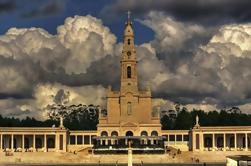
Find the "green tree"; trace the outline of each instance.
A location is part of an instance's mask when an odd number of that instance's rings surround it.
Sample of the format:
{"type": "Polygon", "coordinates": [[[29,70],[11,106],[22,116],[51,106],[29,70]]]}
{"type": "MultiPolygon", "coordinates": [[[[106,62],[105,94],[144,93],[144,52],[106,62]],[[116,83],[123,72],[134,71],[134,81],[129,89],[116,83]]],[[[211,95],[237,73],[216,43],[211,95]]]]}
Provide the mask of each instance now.
{"type": "Polygon", "coordinates": [[[193,122],[191,113],[189,113],[186,109],[182,109],[177,115],[177,117],[175,123],[174,129],[189,129],[193,126],[193,122]]]}

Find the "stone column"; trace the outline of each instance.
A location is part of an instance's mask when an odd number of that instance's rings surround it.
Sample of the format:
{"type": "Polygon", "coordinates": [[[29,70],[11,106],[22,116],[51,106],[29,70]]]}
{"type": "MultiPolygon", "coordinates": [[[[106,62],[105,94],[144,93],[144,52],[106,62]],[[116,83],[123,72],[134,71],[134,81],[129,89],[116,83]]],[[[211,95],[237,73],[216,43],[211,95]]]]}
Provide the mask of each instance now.
{"type": "Polygon", "coordinates": [[[15,135],[11,134],[11,149],[13,152],[14,144],[14,136],[15,135]]]}
{"type": "Polygon", "coordinates": [[[195,151],[196,149],[196,135],[193,131],[192,136],[192,150],[195,151]]]}
{"type": "Polygon", "coordinates": [[[213,132],[212,137],[212,149],[214,152],[215,148],[215,134],[213,132]]]}
{"type": "Polygon", "coordinates": [[[77,145],[77,135],[75,135],[75,145],[77,145]]]}
{"type": "Polygon", "coordinates": [[[92,139],[91,140],[91,136],[90,134],[89,141],[89,145],[93,144],[91,143],[92,139]]]}
{"type": "Polygon", "coordinates": [[[204,133],[202,139],[202,143],[203,151],[205,149],[204,144],[204,133]]]}
{"type": "Polygon", "coordinates": [[[22,134],[22,151],[25,151],[25,147],[24,134],[22,134]]]}
{"type": "Polygon", "coordinates": [[[56,151],[59,151],[60,150],[60,146],[59,148],[60,144],[59,146],[60,140],[59,141],[60,138],[58,133],[56,134],[55,135],[55,145],[56,151]]]}
{"type": "Polygon", "coordinates": [[[200,141],[201,149],[203,152],[204,150],[204,134],[202,133],[200,141]]]}
{"type": "Polygon", "coordinates": [[[36,136],[37,135],[33,134],[33,151],[36,151],[36,139],[35,141],[36,136]]]}
{"type": "Polygon", "coordinates": [[[3,136],[4,135],[0,134],[0,151],[2,151],[3,147],[3,143],[2,145],[3,140],[3,136]]]}
{"type": "Polygon", "coordinates": [[[106,138],[105,139],[105,145],[108,145],[109,140],[108,142],[108,140],[110,139],[106,138]]]}
{"type": "Polygon", "coordinates": [[[235,133],[234,136],[234,147],[236,151],[237,149],[237,133],[235,133]]]}
{"type": "Polygon", "coordinates": [[[248,137],[246,136],[248,136],[246,132],[245,135],[245,150],[248,151],[248,137]]]}
{"type": "Polygon", "coordinates": [[[63,134],[63,151],[66,152],[67,152],[67,139],[68,135],[67,134],[63,134]]]}
{"type": "Polygon", "coordinates": [[[47,141],[46,134],[44,134],[44,152],[47,152],[47,141]]]}
{"type": "Polygon", "coordinates": [[[223,133],[223,151],[226,151],[226,135],[227,134],[223,133]]]}

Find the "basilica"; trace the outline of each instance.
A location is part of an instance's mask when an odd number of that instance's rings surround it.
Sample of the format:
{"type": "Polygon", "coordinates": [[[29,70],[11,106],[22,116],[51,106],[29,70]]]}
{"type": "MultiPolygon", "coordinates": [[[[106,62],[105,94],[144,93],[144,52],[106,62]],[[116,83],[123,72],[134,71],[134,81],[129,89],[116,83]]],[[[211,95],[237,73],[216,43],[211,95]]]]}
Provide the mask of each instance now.
{"type": "Polygon", "coordinates": [[[199,119],[197,115],[194,127],[189,130],[161,130],[159,111],[153,111],[152,104],[152,97],[150,87],[139,88],[137,66],[137,54],[134,42],[134,33],[132,23],[129,15],[125,25],[124,33],[123,50],[122,50],[120,63],[121,67],[120,88],[118,91],[113,90],[112,87],[108,87],[106,96],[107,102],[107,112],[99,114],[99,122],[96,131],[72,131],[65,128],[61,118],[60,126],[56,127],[0,127],[0,151],[11,152],[73,152],[84,151],[95,154],[110,153],[114,154],[119,153],[126,153],[130,142],[132,148],[134,153],[165,153],[171,148],[183,151],[251,151],[251,126],[222,126],[206,127],[200,126],[199,119]]]}

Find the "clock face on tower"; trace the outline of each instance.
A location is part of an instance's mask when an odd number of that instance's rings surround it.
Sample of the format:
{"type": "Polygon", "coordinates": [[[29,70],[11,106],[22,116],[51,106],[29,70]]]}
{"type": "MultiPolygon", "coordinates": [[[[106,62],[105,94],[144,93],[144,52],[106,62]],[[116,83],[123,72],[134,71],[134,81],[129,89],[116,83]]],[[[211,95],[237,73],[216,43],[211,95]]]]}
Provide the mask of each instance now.
{"type": "Polygon", "coordinates": [[[131,55],[131,52],[129,51],[127,53],[129,59],[131,55]]]}

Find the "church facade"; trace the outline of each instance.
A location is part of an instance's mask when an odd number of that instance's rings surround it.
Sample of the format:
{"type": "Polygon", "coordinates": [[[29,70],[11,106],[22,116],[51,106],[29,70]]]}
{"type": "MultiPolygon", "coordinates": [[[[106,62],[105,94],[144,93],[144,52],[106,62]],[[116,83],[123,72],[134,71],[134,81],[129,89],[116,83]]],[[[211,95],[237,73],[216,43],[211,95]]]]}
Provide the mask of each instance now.
{"type": "Polygon", "coordinates": [[[119,91],[114,91],[110,86],[107,90],[107,112],[103,112],[99,114],[99,123],[96,131],[73,131],[66,129],[63,125],[62,120],[59,127],[32,127],[28,128],[16,127],[0,127],[0,151],[11,152],[49,152],[47,151],[62,152],[85,151],[96,153],[121,153],[127,151],[129,141],[132,146],[133,150],[142,153],[165,153],[170,147],[184,151],[251,151],[251,126],[230,126],[204,127],[199,125],[199,119],[197,116],[195,126],[189,130],[162,130],[160,122],[159,112],[152,109],[152,99],[150,87],[147,87],[141,91],[138,85],[137,60],[137,55],[134,42],[134,34],[132,24],[129,16],[125,26],[123,47],[120,64],[121,64],[121,70],[120,87],[119,91]]]}
{"type": "Polygon", "coordinates": [[[136,50],[134,42],[134,34],[130,18],[128,18],[125,26],[123,48],[120,62],[121,66],[120,91],[113,91],[111,87],[108,88],[107,93],[107,114],[101,114],[97,128],[97,134],[101,144],[103,145],[107,142],[110,146],[112,142],[122,145],[126,145],[128,139],[133,139],[132,144],[133,145],[137,144],[141,146],[147,144],[147,140],[151,139],[150,142],[157,142],[162,139],[161,135],[161,127],[159,114],[152,112],[151,93],[150,87],[143,90],[139,90],[138,83],[137,65],[137,61],[136,50]],[[107,140],[104,139],[106,136],[107,140]],[[109,140],[109,135],[111,137],[109,140]]]}

